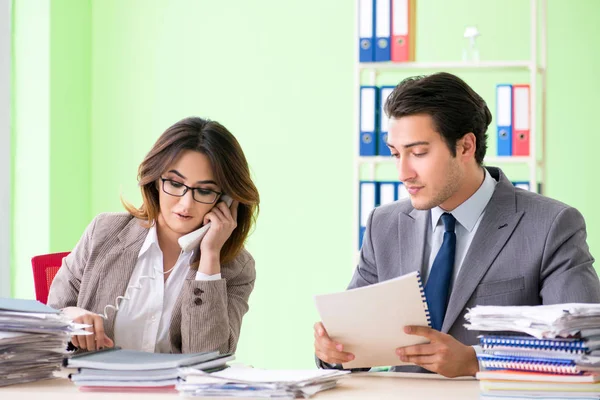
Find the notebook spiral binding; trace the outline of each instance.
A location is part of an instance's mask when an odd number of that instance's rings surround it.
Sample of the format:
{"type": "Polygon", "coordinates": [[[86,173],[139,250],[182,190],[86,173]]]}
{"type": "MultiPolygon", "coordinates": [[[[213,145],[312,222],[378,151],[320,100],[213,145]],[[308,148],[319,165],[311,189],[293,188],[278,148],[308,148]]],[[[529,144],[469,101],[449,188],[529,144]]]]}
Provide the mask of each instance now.
{"type": "MultiPolygon", "coordinates": [[[[115,300],[115,305],[109,304],[105,306],[102,314],[98,314],[105,320],[108,320],[108,311],[111,309],[115,311],[115,313],[119,310],[121,305],[124,300],[130,300],[131,298],[129,294],[130,290],[140,290],[142,287],[140,283],[143,280],[155,280],[158,276],[157,271],[152,267],[153,276],[145,275],[140,276],[136,284],[130,285],[127,288],[123,296],[117,296],[115,300]]],[[[194,254],[193,251],[189,259],[193,259],[194,254]]]]}
{"type": "Polygon", "coordinates": [[[570,340],[548,339],[541,339],[517,336],[499,336],[487,335],[480,337],[480,344],[484,350],[491,350],[499,348],[530,349],[549,351],[556,351],[564,353],[583,354],[589,350],[583,340],[570,340]]]}
{"type": "Polygon", "coordinates": [[[424,306],[426,316],[427,320],[428,326],[431,327],[431,319],[426,298],[421,276],[417,271],[417,279],[419,287],[422,302],[424,306]]]}
{"type": "Polygon", "coordinates": [[[581,373],[573,360],[547,359],[539,359],[506,357],[479,355],[477,357],[481,366],[487,370],[502,370],[507,369],[512,370],[540,372],[575,375],[581,373]]]}

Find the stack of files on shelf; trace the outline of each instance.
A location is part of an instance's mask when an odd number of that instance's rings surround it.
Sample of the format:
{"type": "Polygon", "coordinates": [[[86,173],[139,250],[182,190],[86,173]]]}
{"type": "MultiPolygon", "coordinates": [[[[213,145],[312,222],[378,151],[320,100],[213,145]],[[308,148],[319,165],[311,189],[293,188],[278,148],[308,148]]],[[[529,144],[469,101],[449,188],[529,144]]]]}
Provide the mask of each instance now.
{"type": "Polygon", "coordinates": [[[178,354],[150,353],[116,348],[76,355],[64,360],[65,367],[78,369],[76,373],[71,373],[70,378],[82,391],[168,391],[175,392],[175,388],[179,375],[179,367],[191,367],[201,370],[212,371],[226,368],[226,363],[234,359],[234,355],[221,355],[217,352],[178,354]]]}
{"type": "Polygon", "coordinates": [[[415,61],[416,0],[359,0],[358,4],[359,22],[359,62],[384,62],[388,61],[399,62],[415,61]]]}
{"type": "Polygon", "coordinates": [[[470,330],[491,331],[497,333],[479,337],[483,352],[477,355],[482,371],[477,374],[482,392],[484,398],[513,398],[518,395],[522,398],[600,398],[600,304],[558,304],[542,306],[477,306],[467,313],[466,318],[469,322],[466,326],[470,330]],[[511,335],[507,332],[519,332],[511,335]]]}
{"type": "Polygon", "coordinates": [[[524,84],[514,85],[508,84],[500,84],[496,86],[496,109],[497,131],[497,156],[530,156],[530,120],[531,116],[530,105],[530,84],[524,84]]]}
{"type": "Polygon", "coordinates": [[[307,398],[319,392],[330,389],[336,386],[338,380],[350,372],[337,370],[268,370],[249,368],[231,368],[210,374],[191,368],[181,368],[181,381],[176,386],[182,395],[190,397],[243,397],[286,398],[307,398]]]}
{"type": "Polygon", "coordinates": [[[379,87],[373,86],[360,86],[360,121],[359,144],[359,156],[391,156],[390,148],[387,146],[388,124],[389,120],[384,111],[385,104],[389,96],[396,86],[383,86],[379,87]]]}
{"type": "Polygon", "coordinates": [[[360,181],[359,186],[359,248],[362,247],[362,243],[369,215],[377,206],[388,204],[398,200],[404,199],[410,197],[405,187],[401,182],[387,181],[360,181]]]}
{"type": "Polygon", "coordinates": [[[0,386],[52,378],[53,372],[59,370],[69,342],[71,334],[86,334],[81,330],[85,325],[74,324],[63,316],[56,310],[36,301],[5,298],[0,298],[0,386]]]}

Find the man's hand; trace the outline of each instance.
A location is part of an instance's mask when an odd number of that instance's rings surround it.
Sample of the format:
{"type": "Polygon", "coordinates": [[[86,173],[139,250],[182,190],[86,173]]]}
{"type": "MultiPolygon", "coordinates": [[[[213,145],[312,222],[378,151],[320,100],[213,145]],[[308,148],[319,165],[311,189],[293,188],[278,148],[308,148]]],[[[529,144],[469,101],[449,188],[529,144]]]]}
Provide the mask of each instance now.
{"type": "Polygon", "coordinates": [[[356,357],[353,354],[343,351],[343,345],[332,340],[328,335],[321,321],[314,324],[314,334],[315,342],[314,340],[315,353],[318,358],[323,361],[330,364],[342,364],[351,361],[356,357]]]}
{"type": "Polygon", "coordinates": [[[414,363],[426,369],[447,377],[468,376],[473,376],[479,371],[479,367],[475,351],[472,347],[464,345],[451,336],[428,327],[414,326],[408,326],[403,330],[408,334],[422,336],[430,340],[429,344],[416,345],[399,348],[395,351],[401,361],[414,363]]]}

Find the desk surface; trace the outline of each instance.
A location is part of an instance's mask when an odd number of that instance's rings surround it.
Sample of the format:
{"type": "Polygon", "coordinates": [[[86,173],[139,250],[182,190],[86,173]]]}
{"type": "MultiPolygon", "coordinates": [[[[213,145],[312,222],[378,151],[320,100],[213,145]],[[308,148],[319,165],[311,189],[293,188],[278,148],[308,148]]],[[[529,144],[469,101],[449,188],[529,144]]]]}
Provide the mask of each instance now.
{"type": "MultiPolygon", "coordinates": [[[[351,376],[339,381],[337,388],[317,394],[313,399],[320,400],[345,399],[414,399],[421,400],[425,399],[466,400],[479,398],[479,389],[478,382],[474,380],[464,381],[438,380],[364,376],[351,376]]],[[[80,392],[68,379],[53,379],[31,383],[0,387],[0,399],[5,400],[34,400],[68,400],[72,399],[83,400],[89,399],[93,400],[112,399],[118,400],[153,399],[176,399],[181,397],[176,393],[163,394],[131,393],[100,393],[80,392]]]]}

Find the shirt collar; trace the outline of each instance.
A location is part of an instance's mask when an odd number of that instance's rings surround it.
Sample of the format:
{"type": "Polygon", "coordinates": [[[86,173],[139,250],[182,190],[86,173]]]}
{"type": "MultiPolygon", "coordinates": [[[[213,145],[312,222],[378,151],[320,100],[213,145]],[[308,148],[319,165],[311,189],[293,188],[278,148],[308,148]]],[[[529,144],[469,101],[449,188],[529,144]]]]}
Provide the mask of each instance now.
{"type": "MultiPolygon", "coordinates": [[[[497,182],[484,167],[485,177],[483,182],[479,188],[472,196],[450,212],[460,224],[470,232],[473,230],[479,218],[484,211],[494,192],[497,182]]],[[[431,214],[432,230],[437,226],[442,215],[446,211],[437,206],[431,209],[431,214]]]]}
{"type": "Polygon", "coordinates": [[[139,257],[146,253],[151,247],[156,246],[157,248],[161,248],[158,245],[158,239],[157,235],[156,224],[153,224],[149,229],[145,240],[140,250],[138,257],[139,257]]]}

